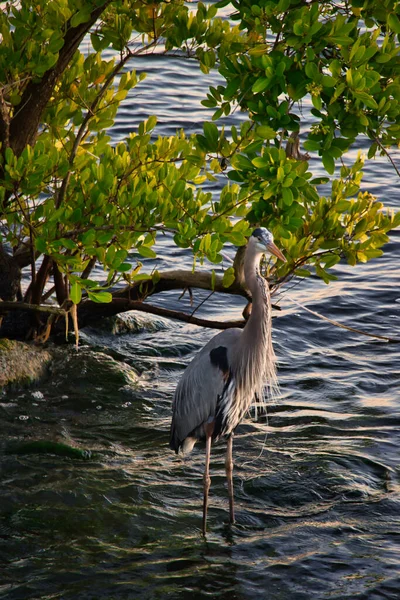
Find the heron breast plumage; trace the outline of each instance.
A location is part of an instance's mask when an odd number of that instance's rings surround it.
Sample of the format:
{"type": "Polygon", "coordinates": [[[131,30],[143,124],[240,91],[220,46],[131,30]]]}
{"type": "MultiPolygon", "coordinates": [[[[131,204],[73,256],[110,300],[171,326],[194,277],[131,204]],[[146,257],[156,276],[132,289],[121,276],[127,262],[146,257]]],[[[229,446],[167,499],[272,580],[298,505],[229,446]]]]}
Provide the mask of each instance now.
{"type": "Polygon", "coordinates": [[[185,370],[175,392],[173,407],[173,414],[170,444],[171,448],[177,452],[181,449],[185,438],[189,436],[201,439],[204,435],[204,425],[210,416],[215,418],[218,400],[223,395],[229,378],[232,349],[242,334],[242,330],[234,328],[222,332],[210,340],[206,345],[195,357],[185,370]]]}

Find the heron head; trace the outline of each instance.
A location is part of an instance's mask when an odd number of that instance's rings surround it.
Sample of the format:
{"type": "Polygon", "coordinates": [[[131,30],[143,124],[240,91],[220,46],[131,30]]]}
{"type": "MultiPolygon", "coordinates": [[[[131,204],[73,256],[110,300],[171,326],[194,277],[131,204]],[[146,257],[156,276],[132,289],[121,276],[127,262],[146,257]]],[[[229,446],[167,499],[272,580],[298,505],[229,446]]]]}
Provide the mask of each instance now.
{"type": "Polygon", "coordinates": [[[284,256],[274,242],[272,233],[264,227],[260,227],[255,229],[250,237],[254,245],[255,249],[261,253],[266,254],[271,254],[277,257],[284,262],[287,262],[284,256]]]}

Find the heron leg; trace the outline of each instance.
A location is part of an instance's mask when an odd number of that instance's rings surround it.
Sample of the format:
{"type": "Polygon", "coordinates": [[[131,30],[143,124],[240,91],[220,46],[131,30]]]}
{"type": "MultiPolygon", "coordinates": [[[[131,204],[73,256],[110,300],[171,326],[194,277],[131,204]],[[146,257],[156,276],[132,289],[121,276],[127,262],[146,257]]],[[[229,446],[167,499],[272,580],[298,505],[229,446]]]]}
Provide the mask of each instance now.
{"type": "Polygon", "coordinates": [[[205,459],[204,482],[203,511],[203,515],[202,532],[205,537],[206,533],[207,515],[208,505],[208,499],[209,491],[211,483],[210,472],[210,463],[211,449],[212,435],[214,427],[214,423],[207,423],[205,428],[206,436],[206,454],[205,459]]]}
{"type": "Polygon", "coordinates": [[[233,438],[233,432],[227,439],[227,444],[226,459],[225,464],[227,481],[228,489],[229,503],[229,507],[230,523],[235,523],[234,506],[233,483],[233,460],[232,456],[233,438]]]}

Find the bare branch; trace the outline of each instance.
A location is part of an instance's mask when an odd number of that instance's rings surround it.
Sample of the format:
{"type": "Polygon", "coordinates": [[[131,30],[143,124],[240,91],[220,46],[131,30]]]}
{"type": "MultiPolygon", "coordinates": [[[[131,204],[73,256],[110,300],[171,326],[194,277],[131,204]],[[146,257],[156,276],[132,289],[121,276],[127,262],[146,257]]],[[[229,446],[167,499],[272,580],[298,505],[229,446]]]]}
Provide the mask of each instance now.
{"type": "Polygon", "coordinates": [[[115,297],[125,297],[131,300],[137,299],[142,300],[148,296],[162,292],[176,289],[197,288],[208,290],[212,289],[216,292],[235,294],[248,298],[246,292],[239,284],[235,282],[227,289],[223,284],[223,277],[219,275],[215,275],[215,282],[212,281],[213,277],[211,272],[184,270],[177,269],[163,272],[159,274],[159,280],[154,284],[151,280],[147,281],[136,282],[132,286],[128,286],[119,292],[115,292],[115,297]]]}
{"type": "Polygon", "coordinates": [[[6,311],[17,311],[30,312],[37,313],[37,312],[56,315],[60,316],[64,316],[68,313],[64,309],[52,306],[32,304],[24,302],[0,301],[0,312],[2,313],[6,311]]]}
{"type": "Polygon", "coordinates": [[[388,151],[383,145],[377,137],[373,139],[374,140],[380,148],[381,150],[387,157],[391,163],[398,176],[400,177],[400,172],[395,163],[393,159],[388,151]]]}
{"type": "MultiPolygon", "coordinates": [[[[98,313],[99,309],[105,314],[102,316],[112,316],[124,312],[135,310],[169,318],[200,326],[205,327],[223,330],[234,327],[242,328],[246,325],[246,320],[230,321],[218,321],[199,318],[189,314],[179,311],[172,310],[156,306],[140,301],[131,301],[127,299],[119,298],[114,298],[112,302],[107,304],[92,303],[89,301],[82,303],[82,309],[86,304],[90,303],[91,307],[96,304],[98,313]]],[[[90,320],[98,320],[98,315],[93,319],[92,309],[88,313],[90,320]]],[[[81,323],[81,318],[79,318],[79,327],[89,324],[87,322],[81,323]]]]}

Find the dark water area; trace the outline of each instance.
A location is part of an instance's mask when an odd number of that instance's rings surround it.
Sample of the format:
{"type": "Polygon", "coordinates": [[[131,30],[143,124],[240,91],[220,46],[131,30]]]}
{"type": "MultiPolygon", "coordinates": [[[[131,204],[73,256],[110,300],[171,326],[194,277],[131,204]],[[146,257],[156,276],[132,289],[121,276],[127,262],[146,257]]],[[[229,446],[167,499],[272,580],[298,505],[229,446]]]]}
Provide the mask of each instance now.
{"type": "MultiPolygon", "coordinates": [[[[390,344],[338,328],[302,310],[295,300],[334,320],[380,335],[400,338],[400,231],[395,231],[382,258],[353,268],[338,264],[339,281],[326,286],[314,277],[283,293],[273,322],[275,347],[279,360],[280,397],[268,406],[268,414],[257,421],[248,419],[239,427],[234,444],[235,469],[234,474],[237,523],[229,526],[223,443],[216,445],[212,451],[210,504],[207,539],[201,537],[202,483],[204,448],[198,446],[189,458],[178,458],[167,448],[173,392],[186,364],[215,332],[185,324],[139,315],[137,329],[116,334],[105,325],[83,331],[81,348],[61,347],[47,380],[33,388],[6,392],[0,400],[0,598],[9,600],[180,599],[192,598],[296,600],[322,599],[375,600],[400,598],[400,502],[399,459],[400,435],[400,345],[390,344]],[[11,442],[34,439],[58,441],[94,452],[89,460],[46,454],[5,454],[11,442]]],[[[182,126],[196,132],[209,113],[199,105],[210,80],[185,61],[152,57],[137,64],[150,75],[121,110],[113,136],[116,142],[133,130],[139,120],[153,113],[161,115],[158,133],[167,134],[182,126]]],[[[383,158],[369,165],[365,177],[368,187],[389,206],[400,208],[397,178],[383,158]]],[[[202,306],[199,316],[224,319],[240,316],[243,301],[215,295],[202,306]]],[[[172,251],[160,243],[161,267],[190,265],[190,257],[179,248],[172,251]]],[[[188,299],[178,300],[179,293],[163,294],[162,303],[172,308],[189,309],[188,299]]],[[[195,304],[205,297],[196,290],[195,304]]]]}

